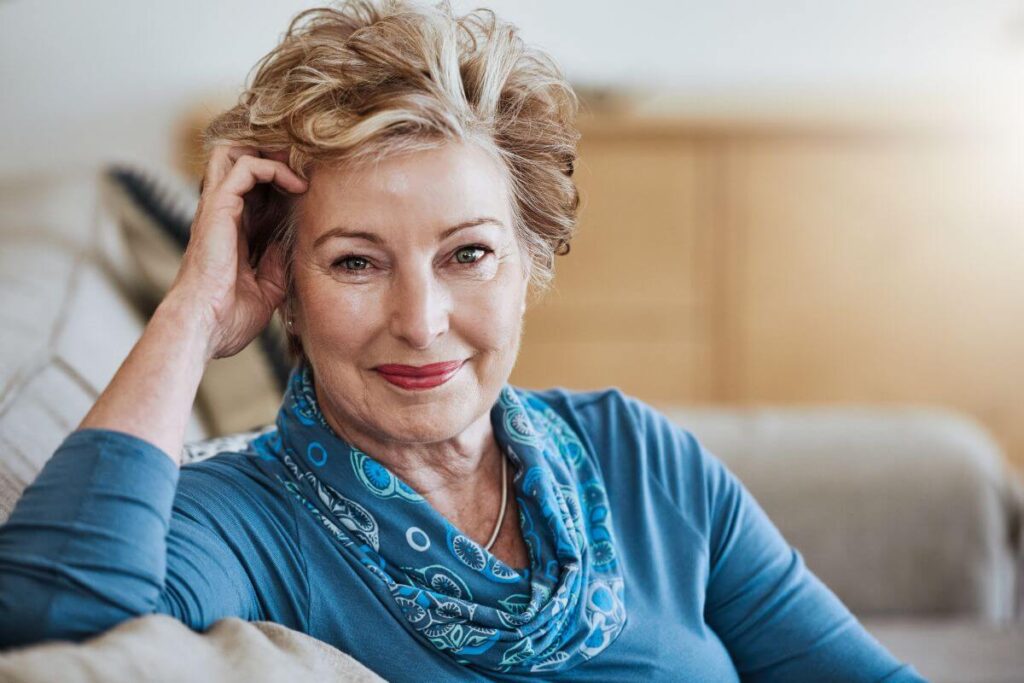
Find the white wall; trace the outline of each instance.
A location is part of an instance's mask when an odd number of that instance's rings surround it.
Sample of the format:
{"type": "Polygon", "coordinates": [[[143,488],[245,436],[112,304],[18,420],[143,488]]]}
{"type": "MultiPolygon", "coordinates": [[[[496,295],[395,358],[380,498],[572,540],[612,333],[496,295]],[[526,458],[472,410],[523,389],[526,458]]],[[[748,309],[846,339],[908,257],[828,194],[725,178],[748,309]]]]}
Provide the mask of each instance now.
{"type": "MultiPolygon", "coordinates": [[[[642,86],[673,94],[673,102],[722,109],[751,106],[788,110],[802,102],[841,101],[922,95],[971,103],[996,95],[1022,96],[1024,67],[1024,4],[1018,0],[639,0],[627,3],[586,0],[493,0],[486,4],[522,27],[525,38],[547,48],[577,83],[642,86]]],[[[185,106],[208,92],[237,89],[256,60],[272,47],[294,12],[317,3],[301,0],[177,0],[170,2],[131,0],[0,0],[0,176],[93,166],[108,158],[166,159],[170,148],[169,131],[185,106]]],[[[456,0],[456,8],[467,9],[482,3],[456,0]]]]}

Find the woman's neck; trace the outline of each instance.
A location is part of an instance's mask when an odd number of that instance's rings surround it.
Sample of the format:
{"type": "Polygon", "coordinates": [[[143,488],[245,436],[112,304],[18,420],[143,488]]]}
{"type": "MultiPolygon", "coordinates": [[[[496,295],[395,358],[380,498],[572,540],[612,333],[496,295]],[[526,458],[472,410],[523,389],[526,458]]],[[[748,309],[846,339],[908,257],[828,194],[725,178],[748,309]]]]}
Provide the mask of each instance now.
{"type": "Polygon", "coordinates": [[[493,432],[489,413],[485,413],[455,437],[435,443],[405,443],[382,439],[335,418],[328,410],[323,410],[325,420],[340,438],[371,456],[430,502],[432,506],[458,526],[468,533],[473,533],[484,515],[490,516],[492,506],[481,502],[494,497],[501,498],[501,453],[493,432]]]}

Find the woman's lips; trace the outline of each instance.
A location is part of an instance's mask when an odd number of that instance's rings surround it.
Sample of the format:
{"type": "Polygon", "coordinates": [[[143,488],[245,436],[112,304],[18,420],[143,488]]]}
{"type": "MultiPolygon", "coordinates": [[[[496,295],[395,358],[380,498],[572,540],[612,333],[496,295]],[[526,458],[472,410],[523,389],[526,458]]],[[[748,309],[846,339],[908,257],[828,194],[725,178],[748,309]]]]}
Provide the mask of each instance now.
{"type": "Polygon", "coordinates": [[[416,366],[389,364],[378,366],[375,369],[385,380],[401,388],[415,390],[429,389],[445,383],[455,375],[465,362],[465,360],[436,363],[423,366],[416,366]]]}

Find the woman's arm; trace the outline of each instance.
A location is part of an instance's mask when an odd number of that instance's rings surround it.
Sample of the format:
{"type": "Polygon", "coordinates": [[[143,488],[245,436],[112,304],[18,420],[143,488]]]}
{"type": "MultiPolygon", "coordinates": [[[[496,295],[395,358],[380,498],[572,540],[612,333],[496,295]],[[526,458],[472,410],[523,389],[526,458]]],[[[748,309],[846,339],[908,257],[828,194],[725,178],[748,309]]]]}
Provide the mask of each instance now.
{"type": "Polygon", "coordinates": [[[177,465],[180,461],[186,427],[201,380],[210,356],[208,348],[210,335],[194,304],[187,301],[181,292],[172,292],[160,304],[140,337],[104,391],[79,425],[78,429],[107,429],[133,435],[155,446],[177,465]]]}
{"type": "Polygon", "coordinates": [[[172,616],[201,631],[220,618],[268,619],[302,630],[306,625],[308,585],[291,501],[273,494],[273,482],[244,455],[228,454],[180,469],[158,448],[129,434],[109,430],[78,429],[65,440],[19,502],[7,524],[0,528],[0,648],[53,639],[83,640],[135,616],[157,612],[172,616]]]}
{"type": "Polygon", "coordinates": [[[911,667],[901,664],[865,629],[834,594],[807,568],[800,553],[791,547],[742,483],[695,439],[680,435],[691,440],[690,448],[698,454],[704,474],[709,539],[710,563],[705,612],[707,622],[725,643],[744,682],[808,681],[912,683],[924,681],[911,667]]]}
{"type": "Polygon", "coordinates": [[[78,428],[110,429],[132,434],[157,446],[178,464],[187,423],[203,372],[210,359],[234,355],[248,344],[267,324],[285,292],[280,250],[275,246],[268,248],[256,270],[249,265],[248,226],[243,224],[246,194],[259,183],[274,183],[291,192],[304,192],[308,184],[281,161],[256,157],[253,148],[221,146],[214,150],[207,168],[203,192],[177,278],[140,338],[78,428]]]}
{"type": "MultiPolygon", "coordinates": [[[[292,193],[304,191],[307,184],[280,161],[255,157],[253,148],[219,147],[212,154],[190,241],[174,284],[123,364],[76,431],[67,438],[17,504],[8,523],[0,528],[0,645],[24,644],[48,638],[81,637],[97,633],[130,617],[154,611],[158,606],[191,624],[203,625],[210,615],[249,617],[253,609],[251,578],[230,538],[202,526],[214,522],[201,511],[173,526],[172,510],[185,427],[204,368],[209,359],[236,354],[263,329],[285,293],[279,248],[268,249],[256,270],[249,265],[247,227],[243,220],[246,194],[258,183],[274,182],[292,193]],[[191,590],[189,580],[202,583],[207,572],[218,573],[223,577],[206,583],[215,590],[191,590]],[[192,532],[175,538],[174,528],[186,529],[192,523],[192,532]],[[177,551],[168,554],[169,530],[177,551]],[[178,564],[171,573],[167,566],[172,557],[178,564]],[[164,581],[168,574],[178,578],[169,585],[164,581]]],[[[244,534],[244,524],[233,529],[244,534]]]]}
{"type": "Polygon", "coordinates": [[[641,436],[651,457],[643,464],[707,546],[707,577],[704,582],[704,620],[725,645],[742,680],[748,683],[827,681],[838,683],[917,683],[923,680],[911,667],[903,665],[863,628],[841,601],[806,567],[802,557],[785,539],[737,477],[693,436],[646,403],[631,398],[629,402],[635,421],[628,429],[641,436]]]}

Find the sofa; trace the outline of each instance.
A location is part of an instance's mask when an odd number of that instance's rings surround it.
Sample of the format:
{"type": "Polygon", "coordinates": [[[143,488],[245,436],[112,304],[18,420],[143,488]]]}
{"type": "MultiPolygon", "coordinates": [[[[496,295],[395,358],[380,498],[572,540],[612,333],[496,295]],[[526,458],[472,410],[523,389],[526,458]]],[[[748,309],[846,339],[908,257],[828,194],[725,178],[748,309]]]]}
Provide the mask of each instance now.
{"type": "MultiPolygon", "coordinates": [[[[970,417],[932,406],[768,406],[730,407],[658,405],[668,417],[692,432],[736,473],[811,567],[885,645],[933,681],[1024,682],[1024,625],[1022,621],[1022,536],[1024,505],[1021,483],[990,436],[970,417]]],[[[0,521],[6,519],[17,498],[66,435],[77,425],[142,331],[146,317],[174,271],[174,241],[146,243],[131,203],[112,195],[108,173],[90,170],[58,177],[14,179],[0,183],[0,507],[0,521]]],[[[204,634],[194,634],[167,617],[151,616],[134,620],[83,644],[45,644],[0,654],[0,678],[7,680],[134,680],[142,670],[153,680],[203,679],[196,671],[159,663],[147,645],[157,639],[193,654],[210,680],[277,678],[286,670],[342,680],[379,680],[352,657],[277,625],[224,620],[204,634]],[[273,663],[238,668],[239,661],[273,663]]],[[[264,352],[253,345],[238,357],[214,362],[204,379],[188,429],[187,460],[219,451],[225,436],[271,424],[281,394],[264,352]]]]}

